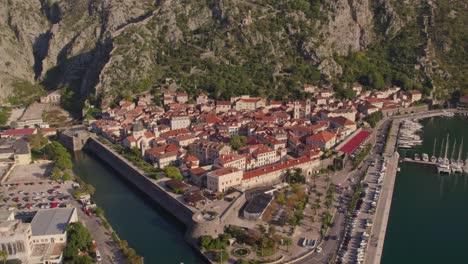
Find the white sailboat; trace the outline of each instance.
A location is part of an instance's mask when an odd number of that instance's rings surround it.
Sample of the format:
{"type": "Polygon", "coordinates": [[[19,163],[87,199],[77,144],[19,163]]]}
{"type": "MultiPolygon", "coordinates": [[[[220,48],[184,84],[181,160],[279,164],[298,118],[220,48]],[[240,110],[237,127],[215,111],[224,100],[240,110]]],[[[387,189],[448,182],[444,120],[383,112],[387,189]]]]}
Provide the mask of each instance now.
{"type": "Polygon", "coordinates": [[[436,163],[437,161],[437,156],[436,158],[435,153],[437,138],[435,138],[434,143],[432,154],[431,159],[430,157],[430,161],[433,163],[436,163]]]}
{"type": "Polygon", "coordinates": [[[445,154],[442,162],[438,163],[437,167],[438,173],[446,173],[450,174],[451,173],[449,159],[447,158],[449,142],[449,135],[447,135],[447,139],[446,143],[445,154]]]}

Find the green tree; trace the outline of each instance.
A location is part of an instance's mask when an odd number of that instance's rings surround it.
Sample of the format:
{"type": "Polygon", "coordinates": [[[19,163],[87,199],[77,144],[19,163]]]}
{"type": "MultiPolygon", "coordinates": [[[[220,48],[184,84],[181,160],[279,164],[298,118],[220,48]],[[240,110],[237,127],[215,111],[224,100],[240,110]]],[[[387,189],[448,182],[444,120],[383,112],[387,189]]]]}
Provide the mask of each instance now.
{"type": "Polygon", "coordinates": [[[286,201],[285,193],[283,192],[282,192],[278,194],[277,198],[277,202],[282,205],[284,205],[286,201]]]}
{"type": "Polygon", "coordinates": [[[95,210],[96,215],[99,217],[103,217],[104,215],[104,210],[100,207],[96,207],[95,210]]]}
{"type": "Polygon", "coordinates": [[[0,125],[6,125],[8,121],[11,114],[11,109],[8,107],[0,107],[0,125]]]}
{"type": "Polygon", "coordinates": [[[204,250],[208,250],[211,243],[212,243],[213,239],[211,236],[201,236],[199,239],[199,243],[201,248],[204,250]]]}
{"type": "Polygon", "coordinates": [[[69,181],[73,178],[72,177],[70,174],[71,173],[65,172],[62,176],[62,180],[65,181],[69,181]]]}
{"type": "Polygon", "coordinates": [[[291,183],[291,179],[293,176],[293,175],[290,168],[288,168],[285,173],[285,179],[287,183],[291,183]]]}
{"type": "Polygon", "coordinates": [[[234,150],[236,150],[246,145],[247,139],[247,137],[239,135],[235,135],[230,138],[230,142],[229,142],[231,146],[234,150]]]}
{"type": "Polygon", "coordinates": [[[43,136],[41,132],[37,133],[28,137],[28,141],[31,147],[31,150],[35,151],[39,151],[43,149],[42,148],[48,144],[48,139],[43,136]]]}
{"type": "Polygon", "coordinates": [[[95,191],[94,185],[93,187],[91,184],[85,184],[83,187],[83,191],[89,194],[90,195],[94,195],[95,191]]]}
{"type": "Polygon", "coordinates": [[[61,177],[62,175],[62,171],[56,166],[54,166],[51,171],[51,175],[53,180],[58,181],[61,177]]]}
{"type": "Polygon", "coordinates": [[[1,250],[0,253],[0,257],[2,260],[4,264],[6,263],[8,256],[8,252],[5,250],[1,250]]]}
{"type": "Polygon", "coordinates": [[[67,244],[63,252],[65,259],[74,263],[92,263],[84,259],[80,259],[77,255],[79,251],[86,252],[92,252],[94,248],[92,241],[92,237],[89,231],[84,226],[81,222],[76,222],[68,225],[67,230],[67,244]]]}
{"type": "Polygon", "coordinates": [[[283,238],[283,243],[286,247],[287,252],[289,252],[289,246],[292,245],[292,239],[290,237],[287,237],[283,238]]]}
{"type": "Polygon", "coordinates": [[[164,172],[166,175],[168,177],[180,180],[183,180],[183,175],[182,175],[177,167],[170,165],[169,165],[164,168],[164,172]]]}
{"type": "Polygon", "coordinates": [[[377,124],[383,117],[383,115],[381,111],[377,111],[377,112],[372,113],[365,118],[366,122],[368,122],[371,127],[374,128],[377,124]]]}

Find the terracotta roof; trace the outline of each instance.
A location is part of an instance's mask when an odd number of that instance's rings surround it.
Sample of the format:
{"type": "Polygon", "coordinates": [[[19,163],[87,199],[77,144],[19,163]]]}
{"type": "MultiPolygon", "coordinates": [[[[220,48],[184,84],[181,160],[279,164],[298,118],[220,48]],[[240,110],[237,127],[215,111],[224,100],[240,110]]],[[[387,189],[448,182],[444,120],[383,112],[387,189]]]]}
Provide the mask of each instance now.
{"type": "Polygon", "coordinates": [[[31,135],[35,133],[36,129],[33,128],[29,129],[13,129],[7,130],[2,133],[2,135],[11,136],[31,135]]]}
{"type": "Polygon", "coordinates": [[[222,168],[212,171],[207,174],[208,176],[217,177],[223,176],[229,174],[239,171],[237,168],[227,167],[226,168],[222,168]]]}
{"type": "Polygon", "coordinates": [[[326,143],[333,139],[336,135],[333,133],[327,131],[323,131],[308,137],[307,140],[311,140],[313,141],[326,143]]]}
{"type": "Polygon", "coordinates": [[[334,117],[330,118],[330,121],[341,126],[346,126],[355,125],[356,123],[342,116],[336,116],[338,117],[334,117]]]}
{"type": "Polygon", "coordinates": [[[207,171],[204,169],[199,167],[197,168],[190,169],[190,174],[193,175],[200,175],[205,173],[207,171]]]}
{"type": "Polygon", "coordinates": [[[306,156],[296,159],[271,165],[258,169],[246,172],[244,172],[243,176],[243,180],[247,180],[256,177],[277,171],[285,170],[285,169],[294,167],[307,162],[313,160],[306,156]]]}
{"type": "Polygon", "coordinates": [[[421,94],[421,92],[417,90],[410,90],[407,92],[413,95],[421,94]]]}
{"type": "Polygon", "coordinates": [[[179,147],[173,144],[165,144],[167,145],[163,145],[155,147],[148,149],[146,149],[146,153],[151,154],[149,155],[157,156],[157,154],[161,154],[165,153],[176,152],[180,149],[179,147]]]}
{"type": "Polygon", "coordinates": [[[221,163],[224,164],[232,162],[243,159],[245,159],[245,156],[234,153],[229,154],[223,155],[218,158],[221,163]]]}
{"type": "Polygon", "coordinates": [[[55,132],[58,130],[55,128],[41,128],[40,131],[43,132],[47,133],[50,132],[55,132]]]}
{"type": "Polygon", "coordinates": [[[261,98],[242,98],[238,100],[244,102],[249,103],[255,103],[262,100],[261,98]]]}
{"type": "Polygon", "coordinates": [[[184,128],[181,129],[171,130],[163,133],[162,132],[161,137],[166,138],[172,137],[185,134],[189,134],[191,133],[188,129],[184,128]]]}
{"type": "Polygon", "coordinates": [[[219,106],[217,105],[227,106],[231,106],[231,102],[229,101],[216,101],[216,105],[219,106]]]}

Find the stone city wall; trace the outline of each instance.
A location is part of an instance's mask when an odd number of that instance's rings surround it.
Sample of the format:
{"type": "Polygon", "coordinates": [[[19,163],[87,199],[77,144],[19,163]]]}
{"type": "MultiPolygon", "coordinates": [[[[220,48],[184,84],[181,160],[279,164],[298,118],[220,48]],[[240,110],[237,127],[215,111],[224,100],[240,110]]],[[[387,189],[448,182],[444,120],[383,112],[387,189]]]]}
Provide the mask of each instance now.
{"type": "Polygon", "coordinates": [[[87,149],[89,150],[114,169],[119,172],[119,175],[128,181],[149,197],[153,201],[173,215],[181,222],[185,224],[187,228],[191,227],[193,223],[192,218],[193,212],[180,202],[168,194],[159,186],[152,181],[152,180],[145,176],[144,172],[126,160],[113,150],[99,141],[95,137],[90,137],[87,144],[87,149]]]}
{"type": "Polygon", "coordinates": [[[383,116],[386,117],[394,115],[398,113],[401,114],[417,113],[429,111],[429,106],[427,105],[421,105],[419,106],[406,107],[402,107],[387,109],[383,109],[382,112],[383,116]]]}

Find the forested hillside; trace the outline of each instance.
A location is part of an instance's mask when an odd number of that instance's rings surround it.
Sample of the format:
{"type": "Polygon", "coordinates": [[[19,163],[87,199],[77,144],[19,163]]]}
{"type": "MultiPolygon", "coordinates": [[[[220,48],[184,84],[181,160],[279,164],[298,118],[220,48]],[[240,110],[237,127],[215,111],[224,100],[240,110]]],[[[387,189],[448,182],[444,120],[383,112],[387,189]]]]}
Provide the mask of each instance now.
{"type": "Polygon", "coordinates": [[[0,22],[0,63],[5,65],[0,73],[1,89],[5,90],[4,96],[16,97],[14,87],[40,83],[47,90],[67,87],[67,97],[77,109],[86,98],[91,97],[105,103],[149,89],[171,77],[186,91],[193,94],[204,91],[217,98],[224,99],[236,94],[260,95],[273,99],[306,96],[300,92],[301,85],[328,82],[344,90],[356,80],[370,89],[379,89],[392,84],[408,89],[418,89],[428,96],[432,94],[439,99],[450,97],[454,91],[468,94],[467,38],[468,8],[465,0],[297,0],[293,1],[267,0],[250,1],[178,0],[145,1],[101,0],[36,0],[0,2],[1,17],[0,22]],[[21,19],[23,13],[30,14],[21,19]]]}

